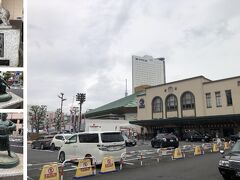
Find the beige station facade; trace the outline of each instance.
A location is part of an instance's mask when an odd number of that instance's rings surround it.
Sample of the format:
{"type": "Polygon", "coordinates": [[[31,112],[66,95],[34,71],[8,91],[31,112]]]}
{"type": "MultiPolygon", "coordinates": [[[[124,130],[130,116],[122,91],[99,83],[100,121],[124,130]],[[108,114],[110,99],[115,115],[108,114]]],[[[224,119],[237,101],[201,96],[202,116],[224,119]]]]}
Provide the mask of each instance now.
{"type": "Polygon", "coordinates": [[[186,130],[197,130],[203,132],[221,136],[229,136],[230,134],[234,134],[240,131],[240,76],[213,81],[202,76],[195,77],[146,88],[142,93],[137,96],[138,107],[137,112],[137,120],[132,122],[133,124],[142,125],[147,133],[157,133],[163,131],[174,131],[181,136],[181,133],[186,130]]]}

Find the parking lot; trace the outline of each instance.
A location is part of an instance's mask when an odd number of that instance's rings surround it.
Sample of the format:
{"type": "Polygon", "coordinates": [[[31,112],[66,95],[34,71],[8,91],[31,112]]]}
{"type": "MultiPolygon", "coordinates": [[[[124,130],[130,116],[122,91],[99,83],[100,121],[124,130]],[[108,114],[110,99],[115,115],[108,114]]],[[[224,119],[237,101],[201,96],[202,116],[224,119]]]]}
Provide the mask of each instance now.
{"type": "MultiPolygon", "coordinates": [[[[218,153],[207,153],[204,155],[198,156],[188,155],[183,159],[172,160],[170,157],[166,157],[160,160],[159,162],[155,159],[147,159],[143,161],[143,166],[140,165],[140,161],[136,160],[128,164],[124,165],[122,170],[113,173],[105,174],[97,174],[96,176],[88,177],[88,179],[112,179],[119,180],[125,178],[134,180],[137,179],[146,179],[148,178],[152,180],[163,179],[175,180],[178,179],[196,179],[223,180],[217,169],[219,160],[222,154],[218,153]]],[[[30,144],[28,147],[28,175],[29,179],[39,179],[40,171],[44,164],[49,164],[57,161],[57,157],[58,151],[31,149],[30,144]]],[[[127,147],[127,152],[137,151],[142,150],[156,150],[151,147],[149,142],[138,142],[138,145],[134,147],[127,147]]],[[[64,179],[71,179],[74,177],[76,170],[76,165],[72,164],[68,164],[64,170],[64,179]]],[[[181,142],[180,145],[191,144],[193,143],[181,142]]],[[[97,168],[98,173],[101,167],[99,165],[97,168]]],[[[119,169],[119,165],[117,165],[117,169],[119,169]]]]}

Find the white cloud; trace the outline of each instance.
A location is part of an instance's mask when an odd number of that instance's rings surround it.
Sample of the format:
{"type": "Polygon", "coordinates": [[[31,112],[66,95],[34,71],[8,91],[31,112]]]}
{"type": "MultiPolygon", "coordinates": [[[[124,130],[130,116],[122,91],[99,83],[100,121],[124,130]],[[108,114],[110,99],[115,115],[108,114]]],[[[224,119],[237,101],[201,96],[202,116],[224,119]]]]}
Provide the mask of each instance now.
{"type": "Polygon", "coordinates": [[[211,0],[195,1],[185,0],[181,1],[173,0],[169,1],[143,0],[130,1],[126,0],[100,0],[90,1],[84,0],[80,1],[74,0],[44,0],[40,1],[28,1],[28,100],[29,104],[47,104],[50,110],[58,109],[60,102],[56,95],[63,91],[68,99],[65,103],[65,111],[68,111],[68,106],[72,104],[72,99],[78,91],[87,93],[87,100],[84,104],[83,109],[94,108],[124,96],[126,77],[129,81],[128,89],[131,93],[131,56],[148,54],[153,56],[166,58],[167,80],[172,81],[199,75],[203,75],[211,79],[227,78],[239,74],[240,61],[239,60],[240,54],[238,50],[240,39],[240,12],[238,8],[240,4],[239,0],[234,0],[230,3],[224,0],[211,0]]]}

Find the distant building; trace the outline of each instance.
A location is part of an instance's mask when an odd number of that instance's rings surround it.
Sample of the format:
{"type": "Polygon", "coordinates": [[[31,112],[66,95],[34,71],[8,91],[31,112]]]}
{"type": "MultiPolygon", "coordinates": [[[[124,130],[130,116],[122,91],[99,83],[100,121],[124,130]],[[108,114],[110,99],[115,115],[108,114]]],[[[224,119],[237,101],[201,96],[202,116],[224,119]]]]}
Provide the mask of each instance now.
{"type": "Polygon", "coordinates": [[[92,109],[88,111],[84,114],[85,117],[89,119],[99,119],[126,120],[136,120],[137,118],[137,105],[136,98],[138,93],[136,93],[125,97],[109,103],[100,107],[96,108],[97,109],[92,109]]]}
{"type": "Polygon", "coordinates": [[[23,134],[23,113],[6,113],[8,114],[7,119],[12,121],[12,122],[16,124],[16,131],[13,132],[13,135],[16,136],[22,136],[23,134]]]}
{"type": "Polygon", "coordinates": [[[137,91],[134,91],[138,89],[134,89],[140,86],[153,86],[161,84],[163,84],[166,82],[165,71],[165,59],[163,58],[154,58],[151,56],[146,55],[142,57],[133,55],[135,56],[132,56],[132,89],[133,93],[137,91]]]}
{"type": "Polygon", "coordinates": [[[138,107],[137,112],[137,121],[132,121],[131,123],[145,127],[146,132],[154,134],[164,132],[174,132],[180,136],[185,130],[196,130],[214,135],[214,136],[218,135],[224,137],[240,132],[240,76],[217,80],[213,81],[202,76],[190,78],[146,88],[146,90],[137,96],[138,107]]]}

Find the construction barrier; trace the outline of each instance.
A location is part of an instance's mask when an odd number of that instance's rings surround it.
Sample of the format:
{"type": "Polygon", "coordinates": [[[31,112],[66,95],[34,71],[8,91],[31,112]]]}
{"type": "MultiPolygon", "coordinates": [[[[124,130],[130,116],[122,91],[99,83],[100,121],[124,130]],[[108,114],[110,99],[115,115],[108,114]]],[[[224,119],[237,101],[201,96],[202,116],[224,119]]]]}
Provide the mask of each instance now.
{"type": "Polygon", "coordinates": [[[58,164],[52,164],[48,165],[44,165],[41,172],[39,180],[59,180],[60,178],[59,173],[58,164]]]}
{"type": "Polygon", "coordinates": [[[104,157],[103,161],[102,162],[101,171],[98,173],[103,174],[113,172],[117,171],[116,170],[115,163],[112,156],[107,156],[109,157],[104,157]]]}

